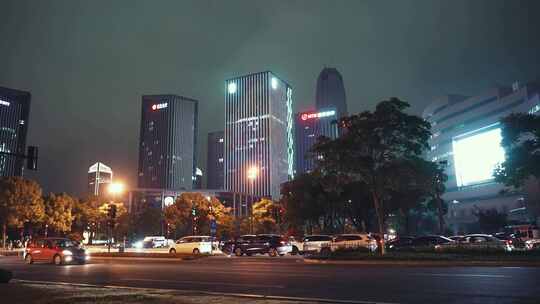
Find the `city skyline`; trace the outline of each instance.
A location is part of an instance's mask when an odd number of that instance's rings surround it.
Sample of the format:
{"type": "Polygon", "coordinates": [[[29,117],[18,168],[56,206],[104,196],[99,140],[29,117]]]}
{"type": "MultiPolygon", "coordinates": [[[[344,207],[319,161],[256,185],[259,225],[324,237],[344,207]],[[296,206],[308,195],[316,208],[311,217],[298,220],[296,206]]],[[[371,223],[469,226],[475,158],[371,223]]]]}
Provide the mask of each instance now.
{"type": "Polygon", "coordinates": [[[141,95],[167,93],[190,96],[200,101],[199,118],[201,122],[197,136],[201,169],[205,170],[207,132],[223,129],[223,80],[255,71],[272,70],[295,88],[294,113],[314,107],[317,75],[324,66],[337,67],[345,80],[349,114],[372,108],[380,100],[396,96],[412,104],[411,112],[419,115],[435,96],[450,94],[476,95],[495,84],[510,84],[517,80],[524,82],[540,78],[538,52],[539,47],[540,21],[530,15],[540,7],[538,1],[458,1],[450,4],[445,1],[430,1],[419,6],[412,1],[334,4],[327,1],[256,3],[250,1],[210,2],[202,1],[154,4],[144,3],[128,6],[120,2],[104,5],[88,2],[39,2],[31,4],[35,18],[28,18],[29,4],[24,1],[3,1],[0,6],[6,17],[0,32],[10,47],[0,49],[0,86],[32,92],[32,107],[27,142],[40,147],[40,167],[38,172],[25,172],[29,178],[37,179],[48,192],[85,193],[87,181],[81,173],[85,165],[99,159],[115,168],[115,174],[133,188],[137,183],[139,100],[141,95]],[[95,22],[95,14],[100,14],[100,23],[95,22]],[[55,178],[60,173],[65,179],[55,178]]]}

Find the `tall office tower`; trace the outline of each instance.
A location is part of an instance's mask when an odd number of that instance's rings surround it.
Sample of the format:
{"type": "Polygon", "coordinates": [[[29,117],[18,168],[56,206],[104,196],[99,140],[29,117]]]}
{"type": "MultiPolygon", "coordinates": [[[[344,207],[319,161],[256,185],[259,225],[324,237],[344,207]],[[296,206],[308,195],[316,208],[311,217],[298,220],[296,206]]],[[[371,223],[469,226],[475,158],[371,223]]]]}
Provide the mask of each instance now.
{"type": "Polygon", "coordinates": [[[88,174],[88,193],[97,196],[103,195],[106,190],[106,187],[112,183],[113,173],[112,169],[101,162],[97,162],[89,167],[88,174]]]}
{"type": "Polygon", "coordinates": [[[29,114],[30,109],[31,93],[7,88],[0,87],[0,177],[11,176],[22,176],[24,167],[24,158],[16,156],[13,154],[24,155],[25,153],[29,114]]]}
{"type": "Polygon", "coordinates": [[[175,95],[144,95],[142,99],[141,121],[140,134],[138,188],[147,188],[181,190],[192,190],[196,175],[196,146],[197,118],[198,104],[197,100],[175,95]]]}
{"type": "Polygon", "coordinates": [[[337,112],[337,117],[340,118],[348,114],[346,100],[346,95],[342,75],[334,68],[324,68],[321,72],[317,80],[316,97],[316,107],[318,110],[328,108],[335,108],[337,112]]]}
{"type": "Polygon", "coordinates": [[[210,132],[208,135],[208,143],[207,166],[207,189],[224,189],[224,131],[218,131],[216,132],[210,132]]]}
{"type": "Polygon", "coordinates": [[[267,196],[277,200],[280,196],[280,185],[294,175],[293,164],[294,160],[293,139],[292,94],[292,87],[269,71],[267,71],[226,80],[225,115],[225,189],[238,193],[246,193],[257,196],[267,196]]]}
{"type": "Polygon", "coordinates": [[[337,112],[335,108],[328,108],[315,111],[300,113],[296,113],[295,120],[295,174],[300,174],[307,173],[315,169],[315,159],[311,152],[312,146],[315,144],[319,137],[324,136],[333,139],[338,138],[337,112]]]}

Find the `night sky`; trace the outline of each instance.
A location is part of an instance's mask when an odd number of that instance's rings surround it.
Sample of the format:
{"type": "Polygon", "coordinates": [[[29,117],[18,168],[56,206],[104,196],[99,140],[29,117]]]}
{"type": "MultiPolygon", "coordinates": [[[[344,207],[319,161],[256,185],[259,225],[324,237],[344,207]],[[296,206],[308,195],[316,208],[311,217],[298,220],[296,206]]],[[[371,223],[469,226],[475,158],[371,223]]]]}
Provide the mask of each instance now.
{"type": "Polygon", "coordinates": [[[32,97],[28,144],[40,146],[40,171],[26,176],[38,179],[46,191],[65,191],[77,195],[85,193],[87,167],[99,160],[111,166],[117,177],[136,188],[141,94],[171,93],[199,99],[199,158],[201,167],[205,168],[207,132],[224,129],[224,79],[253,72],[271,70],[293,85],[296,111],[314,106],[316,76],[324,66],[336,67],[343,74],[350,113],[372,109],[376,102],[391,96],[399,97],[413,104],[411,111],[418,114],[434,97],[448,93],[477,94],[496,84],[510,84],[516,80],[524,82],[540,78],[540,1],[406,1],[402,0],[388,1],[252,1],[179,1],[92,1],[0,0],[0,86],[31,91],[32,97]]]}

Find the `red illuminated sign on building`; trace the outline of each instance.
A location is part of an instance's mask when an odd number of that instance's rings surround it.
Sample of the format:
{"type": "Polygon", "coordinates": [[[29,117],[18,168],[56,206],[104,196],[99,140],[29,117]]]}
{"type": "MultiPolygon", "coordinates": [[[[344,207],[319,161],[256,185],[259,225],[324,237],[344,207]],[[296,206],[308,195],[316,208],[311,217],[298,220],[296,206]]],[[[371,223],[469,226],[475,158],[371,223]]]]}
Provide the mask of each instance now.
{"type": "Polygon", "coordinates": [[[168,104],[166,103],[163,103],[159,104],[153,104],[151,107],[151,109],[155,111],[156,110],[160,109],[167,108],[168,104]]]}
{"type": "Polygon", "coordinates": [[[305,121],[309,119],[311,119],[327,117],[335,115],[335,111],[333,110],[329,110],[331,111],[316,112],[306,113],[302,113],[300,117],[301,119],[301,120],[305,121]]]}

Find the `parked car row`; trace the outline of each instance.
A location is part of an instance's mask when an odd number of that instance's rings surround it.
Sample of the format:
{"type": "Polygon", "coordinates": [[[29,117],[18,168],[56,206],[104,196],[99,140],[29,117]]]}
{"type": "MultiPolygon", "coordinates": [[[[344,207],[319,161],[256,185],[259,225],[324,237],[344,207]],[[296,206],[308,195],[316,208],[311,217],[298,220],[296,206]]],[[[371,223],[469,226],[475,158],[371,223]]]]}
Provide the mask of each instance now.
{"type": "Polygon", "coordinates": [[[501,239],[491,235],[483,234],[470,234],[470,235],[446,237],[437,235],[432,235],[416,237],[409,237],[405,236],[399,237],[386,243],[386,248],[390,251],[416,251],[431,250],[442,251],[459,249],[468,250],[492,250],[511,251],[515,249],[515,241],[510,239],[510,240],[501,239]]]}
{"type": "Polygon", "coordinates": [[[298,244],[298,251],[302,254],[321,254],[325,255],[338,250],[358,250],[375,251],[378,247],[377,239],[369,234],[364,233],[362,234],[353,234],[325,235],[310,235],[303,238],[302,242],[298,244]]]}
{"type": "Polygon", "coordinates": [[[261,234],[257,235],[243,235],[236,239],[224,242],[222,249],[225,252],[239,256],[245,255],[250,256],[256,254],[267,254],[272,257],[281,256],[293,253],[293,247],[288,239],[280,235],[270,234],[261,234]]]}

